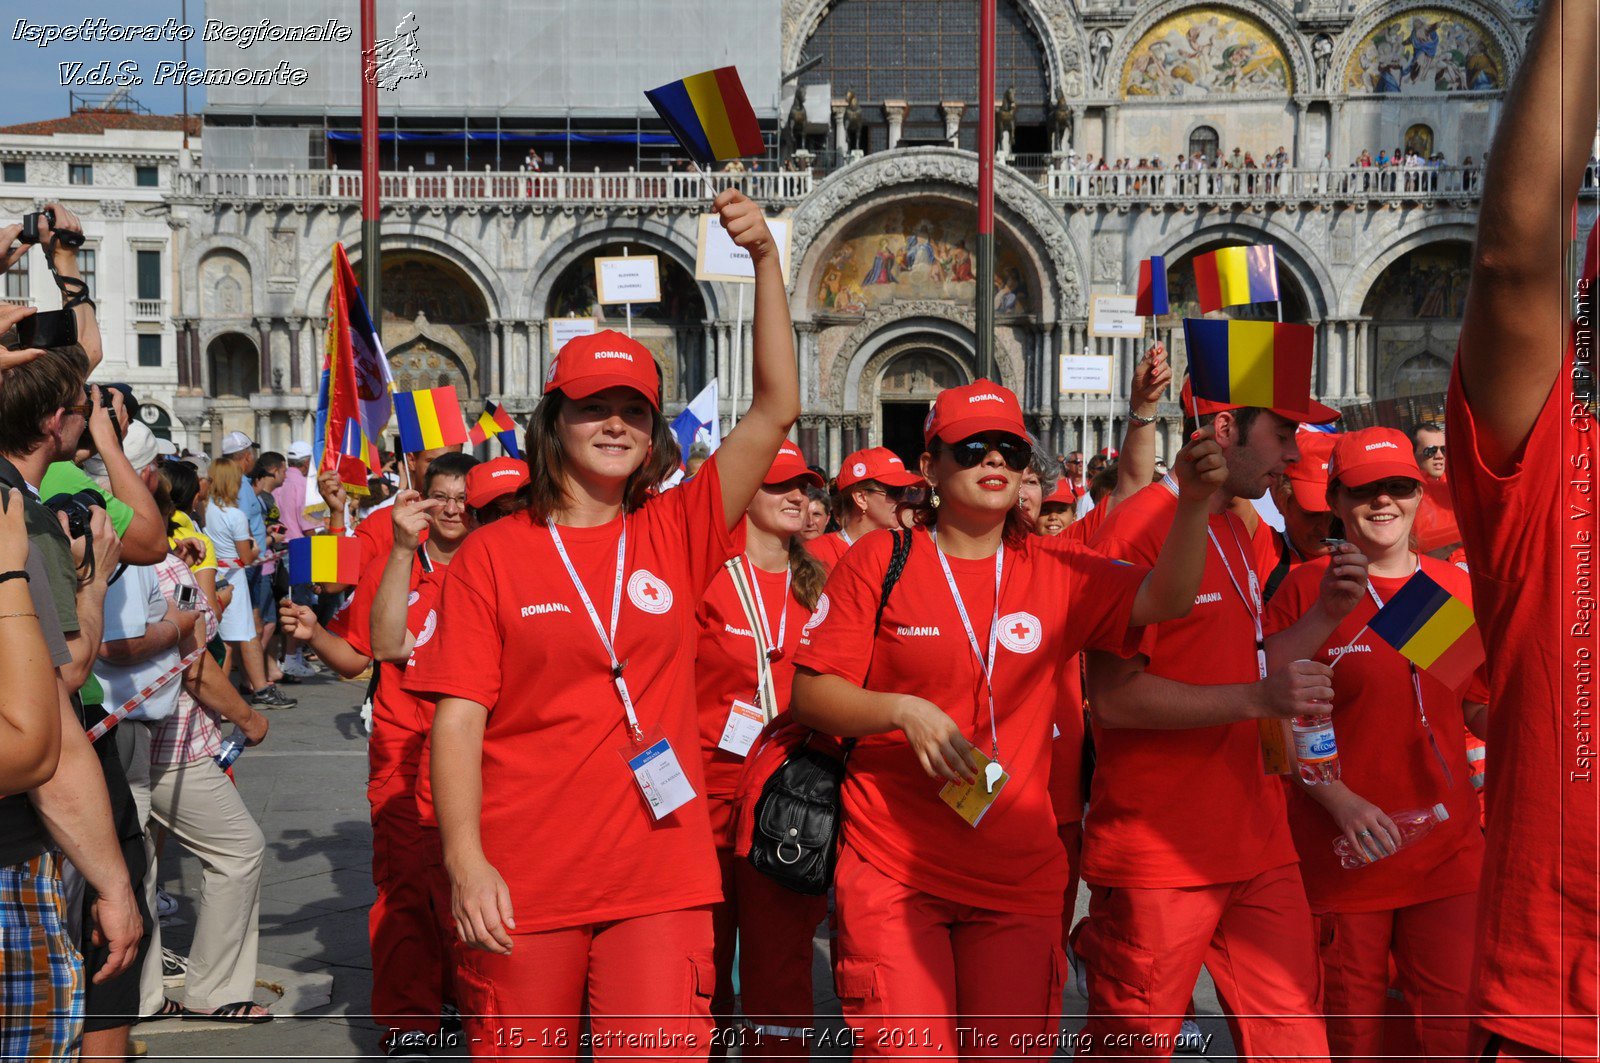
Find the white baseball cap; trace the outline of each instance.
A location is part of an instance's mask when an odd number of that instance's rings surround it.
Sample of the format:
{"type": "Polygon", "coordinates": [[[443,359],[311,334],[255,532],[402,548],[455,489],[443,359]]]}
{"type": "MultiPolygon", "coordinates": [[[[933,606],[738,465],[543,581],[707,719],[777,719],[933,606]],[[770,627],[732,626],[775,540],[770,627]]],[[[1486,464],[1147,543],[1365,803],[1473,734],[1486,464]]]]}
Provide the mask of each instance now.
{"type": "Polygon", "coordinates": [[[225,436],[221,445],[221,455],[228,456],[242,452],[256,446],[255,442],[245,433],[238,431],[232,431],[225,436]]]}
{"type": "Polygon", "coordinates": [[[287,461],[294,462],[311,459],[313,452],[311,446],[308,442],[301,440],[296,440],[290,443],[286,451],[287,461]]]}

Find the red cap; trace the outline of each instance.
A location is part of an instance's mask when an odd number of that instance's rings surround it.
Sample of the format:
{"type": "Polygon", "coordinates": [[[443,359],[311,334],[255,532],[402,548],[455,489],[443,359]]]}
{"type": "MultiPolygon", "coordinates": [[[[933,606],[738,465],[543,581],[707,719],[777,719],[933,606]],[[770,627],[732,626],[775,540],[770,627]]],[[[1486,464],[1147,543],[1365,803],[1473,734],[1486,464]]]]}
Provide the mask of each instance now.
{"type": "Polygon", "coordinates": [[[1074,508],[1080,495],[1071,482],[1064,478],[1058,481],[1057,485],[1050,495],[1042,499],[1041,506],[1048,504],[1062,504],[1074,508]]]}
{"type": "Polygon", "coordinates": [[[1328,433],[1309,431],[1297,433],[1296,440],[1301,459],[1286,466],[1285,475],[1298,505],[1308,512],[1318,513],[1330,511],[1326,496],[1329,477],[1329,461],[1340,436],[1328,433]]]}
{"type": "Polygon", "coordinates": [[[1386,478],[1402,477],[1424,482],[1424,477],[1416,462],[1409,437],[1395,428],[1374,427],[1338,436],[1328,466],[1328,481],[1340,483],[1348,487],[1360,487],[1386,478]]]}
{"type": "Polygon", "coordinates": [[[1097,456],[1107,457],[1109,459],[1117,459],[1119,455],[1117,448],[1107,447],[1099,451],[1097,456]]]}
{"type": "Polygon", "coordinates": [[[466,479],[466,493],[468,506],[475,509],[484,507],[498,498],[515,492],[529,482],[529,471],[525,461],[507,456],[503,456],[480,463],[469,470],[466,479]]]}
{"type": "Polygon", "coordinates": [[[651,352],[642,343],[610,329],[569,339],[552,362],[545,381],[544,394],[559,390],[569,398],[583,398],[612,387],[623,386],[639,391],[658,410],[660,405],[660,376],[651,352]]]}
{"type": "Polygon", "coordinates": [[[856,451],[845,458],[837,478],[837,488],[842,491],[864,481],[875,481],[889,487],[907,487],[923,483],[922,477],[906,469],[904,462],[884,446],[856,451]]]}
{"type": "MultiPolygon", "coordinates": [[[[1340,412],[1313,399],[1308,396],[1306,400],[1307,408],[1298,410],[1294,409],[1271,407],[1271,411],[1286,419],[1305,424],[1327,424],[1341,417],[1340,412]]],[[[1202,416],[1246,407],[1240,404],[1219,403],[1203,399],[1198,399],[1198,413],[1202,416]]],[[[1186,376],[1180,391],[1180,408],[1184,414],[1192,413],[1192,392],[1190,380],[1186,376]]]]}
{"type": "Polygon", "coordinates": [[[825,486],[823,478],[807,466],[803,454],[795,444],[786,440],[782,444],[763,481],[767,485],[774,485],[800,478],[817,487],[825,486]]]}
{"type": "Polygon", "coordinates": [[[937,438],[949,443],[954,443],[983,432],[998,431],[1012,434],[1025,441],[1029,439],[1020,404],[1012,391],[994,382],[981,378],[971,384],[944,390],[937,397],[924,424],[925,444],[937,438]]]}

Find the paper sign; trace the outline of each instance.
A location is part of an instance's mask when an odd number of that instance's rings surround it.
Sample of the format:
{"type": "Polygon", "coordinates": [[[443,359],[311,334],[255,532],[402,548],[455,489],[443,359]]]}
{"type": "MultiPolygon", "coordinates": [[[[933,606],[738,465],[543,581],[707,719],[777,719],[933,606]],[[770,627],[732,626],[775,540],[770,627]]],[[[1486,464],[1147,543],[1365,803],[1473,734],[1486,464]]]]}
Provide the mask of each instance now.
{"type": "MultiPolygon", "coordinates": [[[[736,245],[723,227],[718,215],[700,215],[697,241],[695,278],[703,281],[754,282],[754,268],[748,253],[736,245]]],[[[787,282],[790,238],[790,223],[784,219],[768,218],[767,223],[778,248],[780,267],[787,282]]]]}
{"type": "Polygon", "coordinates": [[[602,304],[643,303],[659,302],[661,298],[659,281],[658,258],[653,255],[623,257],[600,257],[595,260],[597,301],[602,304]]]}
{"type": "Polygon", "coordinates": [[[1125,337],[1138,338],[1144,334],[1144,318],[1136,314],[1136,297],[1132,295],[1097,295],[1092,297],[1089,334],[1096,337],[1125,337]]]}
{"type": "Polygon", "coordinates": [[[549,321],[550,340],[553,353],[558,354],[568,341],[579,336],[590,335],[597,331],[596,318],[554,318],[549,321]]]}
{"type": "Polygon", "coordinates": [[[946,783],[939,792],[939,797],[973,827],[977,827],[999,796],[1010,776],[1002,770],[991,790],[986,783],[987,770],[993,763],[990,758],[975,748],[972,752],[978,763],[977,780],[974,784],[946,783]]]}
{"type": "Polygon", "coordinates": [[[1108,394],[1112,392],[1112,356],[1104,356],[1063,354],[1061,358],[1060,371],[1060,390],[1062,394],[1074,393],[1078,394],[1089,393],[1108,394]]]}

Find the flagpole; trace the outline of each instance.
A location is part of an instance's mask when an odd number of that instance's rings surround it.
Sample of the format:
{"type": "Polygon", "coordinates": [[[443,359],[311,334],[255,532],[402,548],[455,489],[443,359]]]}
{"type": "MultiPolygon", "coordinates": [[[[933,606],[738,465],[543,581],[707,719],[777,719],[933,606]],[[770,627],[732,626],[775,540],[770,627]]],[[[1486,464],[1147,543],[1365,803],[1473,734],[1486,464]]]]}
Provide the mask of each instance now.
{"type": "Polygon", "coordinates": [[[737,424],[739,413],[739,404],[741,400],[741,389],[740,384],[743,366],[743,335],[744,283],[736,282],[737,293],[736,304],[736,327],[734,337],[734,350],[731,368],[730,430],[737,424]]]}
{"type": "Polygon", "coordinates": [[[978,0],[980,27],[979,81],[978,170],[977,264],[975,317],[976,367],[979,377],[994,379],[996,375],[994,360],[994,223],[995,107],[995,62],[996,0],[978,0]]]}
{"type": "MultiPolygon", "coordinates": [[[[625,302],[626,326],[627,335],[630,339],[633,338],[631,307],[631,302],[625,302]]],[[[624,244],[622,257],[627,259],[629,252],[629,246],[624,244]]]]}
{"type": "Polygon", "coordinates": [[[362,61],[359,65],[362,79],[361,94],[362,248],[363,288],[376,332],[380,328],[381,228],[377,78],[375,46],[375,0],[361,0],[360,21],[362,61]]]}

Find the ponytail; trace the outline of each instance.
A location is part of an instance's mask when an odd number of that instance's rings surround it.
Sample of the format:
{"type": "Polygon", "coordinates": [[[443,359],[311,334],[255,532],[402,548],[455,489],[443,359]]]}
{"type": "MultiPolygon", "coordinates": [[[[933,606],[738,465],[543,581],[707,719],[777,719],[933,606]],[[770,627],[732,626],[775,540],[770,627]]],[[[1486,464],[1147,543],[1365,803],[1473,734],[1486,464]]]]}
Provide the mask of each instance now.
{"type": "Polygon", "coordinates": [[[826,581],[827,572],[823,565],[804,546],[799,536],[795,535],[788,539],[788,564],[792,579],[792,593],[796,600],[809,611],[814,611],[826,581]]]}

